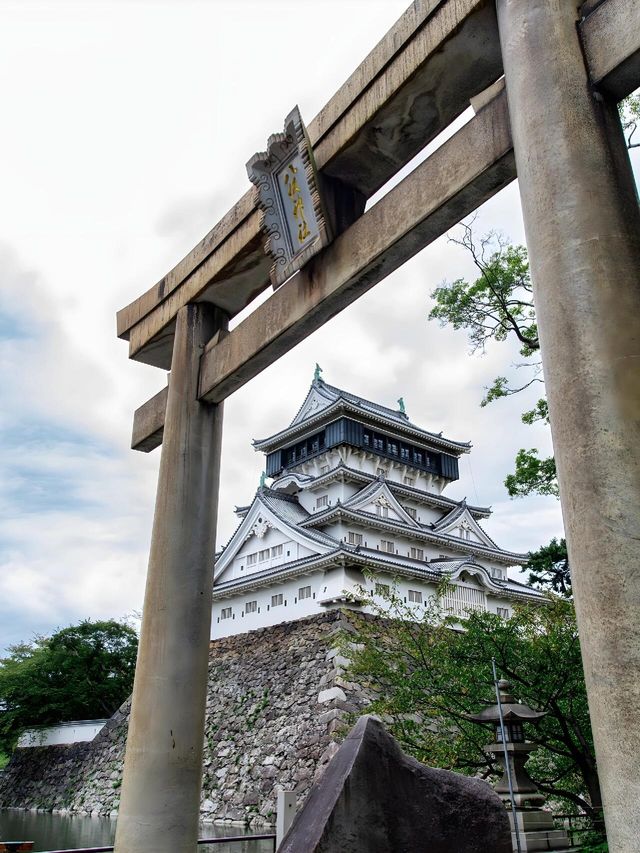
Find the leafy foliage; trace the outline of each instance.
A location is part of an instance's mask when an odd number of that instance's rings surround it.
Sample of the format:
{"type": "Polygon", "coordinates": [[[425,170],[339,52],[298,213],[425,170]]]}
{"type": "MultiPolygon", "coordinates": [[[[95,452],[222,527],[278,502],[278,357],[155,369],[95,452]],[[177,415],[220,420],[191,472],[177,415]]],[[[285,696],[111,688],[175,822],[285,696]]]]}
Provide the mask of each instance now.
{"type": "Polygon", "coordinates": [[[496,777],[499,765],[484,749],[492,734],[467,718],[495,700],[491,661],[495,658],[500,675],[509,679],[517,697],[535,709],[548,712],[537,727],[529,726],[528,739],[540,746],[528,762],[527,769],[542,791],[557,801],[582,809],[597,822],[601,803],[575,617],[571,602],[553,595],[546,606],[518,606],[509,620],[487,612],[471,612],[462,631],[454,618],[443,618],[441,602],[442,589],[419,613],[393,593],[389,596],[392,618],[378,607],[378,614],[387,617],[382,630],[380,621],[361,615],[355,617],[355,634],[345,639],[345,655],[351,658],[350,675],[371,688],[374,697],[368,710],[382,716],[405,750],[426,764],[484,777],[496,777]]]}
{"type": "Polygon", "coordinates": [[[539,349],[539,344],[526,248],[511,245],[498,235],[491,233],[481,240],[480,246],[476,246],[470,224],[463,224],[463,235],[461,240],[454,240],[470,252],[481,275],[471,284],[462,279],[438,287],[432,295],[436,301],[429,318],[439,320],[442,325],[449,324],[456,329],[464,328],[468,331],[473,353],[483,349],[489,340],[504,341],[510,333],[517,337],[521,345],[521,354],[527,358],[539,349]]]}
{"type": "Polygon", "coordinates": [[[515,471],[506,477],[504,483],[510,496],[515,497],[525,496],[534,493],[559,497],[555,460],[554,457],[539,458],[537,449],[521,449],[516,453],[515,464],[515,471]]]}
{"type": "Polygon", "coordinates": [[[534,552],[530,552],[528,561],[522,571],[529,571],[529,583],[540,588],[551,589],[556,593],[566,598],[571,597],[571,579],[566,542],[564,538],[559,540],[553,538],[550,543],[534,552]]]}
{"type": "Polygon", "coordinates": [[[633,94],[624,99],[619,106],[622,125],[625,135],[628,149],[640,147],[640,141],[634,141],[634,136],[640,122],[640,96],[637,94],[633,94]]]}
{"type": "Polygon", "coordinates": [[[0,750],[11,751],[22,731],[30,727],[53,725],[64,721],[109,717],[127,697],[132,689],[138,644],[136,631],[125,623],[112,620],[94,622],[87,620],[77,625],[60,630],[50,637],[38,637],[32,642],[15,645],[9,648],[10,654],[0,661],[0,750]]]}
{"type": "MultiPolygon", "coordinates": [[[[479,275],[472,283],[460,278],[451,283],[445,282],[431,293],[436,302],[428,318],[467,331],[472,353],[483,352],[489,340],[502,341],[515,337],[520,345],[519,352],[524,361],[515,366],[526,374],[523,382],[512,385],[506,376],[497,376],[486,390],[481,406],[520,392],[537,383],[543,384],[542,368],[539,353],[540,347],[526,247],[512,245],[501,236],[492,232],[476,243],[471,224],[462,223],[462,238],[452,240],[470,253],[479,275]]],[[[510,495],[516,497],[532,494],[559,495],[554,458],[539,459],[536,451],[520,449],[515,460],[515,471],[506,478],[505,485],[510,495]]],[[[541,397],[530,411],[523,413],[522,419],[527,425],[539,421],[548,422],[548,408],[546,399],[541,397]]]]}

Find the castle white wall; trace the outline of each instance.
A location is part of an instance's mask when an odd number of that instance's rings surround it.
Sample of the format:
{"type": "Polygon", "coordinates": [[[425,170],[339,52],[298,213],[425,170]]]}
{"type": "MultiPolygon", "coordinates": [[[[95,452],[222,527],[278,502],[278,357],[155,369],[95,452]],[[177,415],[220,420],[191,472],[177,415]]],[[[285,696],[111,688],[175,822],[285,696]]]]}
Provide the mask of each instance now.
{"type": "Polygon", "coordinates": [[[227,569],[224,576],[225,581],[249,576],[253,574],[310,556],[316,552],[286,535],[278,529],[270,528],[264,536],[251,535],[243,545],[231,564],[227,569]]]}
{"type": "Polygon", "coordinates": [[[409,485],[415,488],[437,494],[442,492],[448,481],[433,474],[425,472],[399,461],[383,458],[371,452],[349,446],[339,446],[290,468],[290,470],[317,477],[341,463],[347,466],[375,476],[383,473],[386,479],[401,484],[409,485]]]}
{"type": "MultiPolygon", "coordinates": [[[[337,567],[326,572],[319,571],[253,591],[247,591],[223,598],[214,600],[212,639],[234,635],[258,628],[315,615],[331,608],[349,606],[345,600],[345,595],[360,596],[363,588],[374,597],[377,606],[389,608],[383,593],[385,586],[392,590],[408,608],[413,608],[418,615],[436,593],[436,585],[419,579],[398,578],[391,573],[376,572],[371,578],[352,568],[348,569],[337,567]],[[300,592],[310,586],[310,597],[300,598],[300,592]],[[247,603],[255,602],[255,610],[248,612],[247,603]],[[274,604],[272,598],[282,596],[282,602],[274,604]],[[420,593],[421,601],[412,601],[416,593],[420,593]]],[[[512,614],[513,604],[509,600],[486,591],[477,580],[471,578],[455,584],[478,590],[482,593],[483,609],[506,617],[512,614]]],[[[367,612],[377,612],[375,608],[354,605],[355,609],[361,609],[367,612]]]]}
{"type": "Polygon", "coordinates": [[[212,639],[228,636],[317,614],[322,611],[316,599],[323,579],[323,572],[318,572],[311,575],[303,576],[274,584],[266,588],[244,591],[231,596],[214,600],[212,626],[212,639]],[[311,596],[304,598],[300,598],[300,590],[311,586],[311,596]],[[274,603],[274,596],[278,602],[282,596],[281,603],[274,603]]]}
{"type": "Polygon", "coordinates": [[[333,482],[325,485],[318,485],[317,487],[307,488],[298,493],[297,497],[300,503],[309,513],[313,513],[323,511],[328,507],[335,506],[339,501],[343,503],[353,493],[353,489],[340,482],[333,482]]]}
{"type": "Polygon", "coordinates": [[[92,741],[96,735],[100,732],[106,723],[107,719],[72,721],[45,728],[26,730],[18,740],[17,747],[22,748],[57,745],[67,745],[75,743],[92,741]]]}
{"type": "MultiPolygon", "coordinates": [[[[421,562],[426,562],[443,556],[459,559],[464,555],[464,549],[454,549],[445,545],[441,546],[408,536],[399,536],[393,531],[377,530],[371,527],[349,522],[340,521],[326,526],[325,530],[328,534],[350,545],[349,532],[362,536],[361,547],[370,549],[374,551],[386,551],[382,542],[393,542],[394,548],[394,555],[416,559],[416,552],[422,551],[423,556],[421,562]]],[[[483,557],[481,562],[493,577],[500,578],[506,578],[506,568],[501,564],[483,557]]]]}

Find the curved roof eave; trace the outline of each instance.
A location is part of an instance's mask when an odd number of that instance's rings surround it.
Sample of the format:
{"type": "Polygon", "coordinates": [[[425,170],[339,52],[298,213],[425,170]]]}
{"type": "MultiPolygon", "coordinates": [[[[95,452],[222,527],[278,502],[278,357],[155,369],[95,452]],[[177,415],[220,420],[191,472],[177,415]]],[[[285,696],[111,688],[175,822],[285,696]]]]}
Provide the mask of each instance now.
{"type": "Polygon", "coordinates": [[[471,553],[476,553],[485,557],[491,557],[508,565],[522,565],[528,560],[528,555],[511,552],[498,548],[493,549],[487,546],[439,533],[424,527],[414,528],[391,519],[347,508],[340,503],[323,511],[311,515],[301,525],[306,528],[328,523],[339,516],[344,516],[365,524],[373,525],[384,530],[389,530],[430,541],[456,548],[471,553]]]}
{"type": "Polygon", "coordinates": [[[491,578],[484,567],[470,561],[458,560],[453,571],[444,571],[429,564],[363,548],[350,549],[342,546],[334,550],[321,555],[315,555],[228,581],[214,584],[214,599],[229,597],[241,591],[260,588],[285,581],[296,576],[303,576],[330,566],[335,563],[337,567],[358,564],[363,567],[370,566],[379,570],[400,576],[418,579],[436,584],[467,566],[482,570],[488,580],[484,585],[492,594],[521,601],[544,603],[545,595],[526,586],[516,590],[509,588],[509,581],[500,583],[491,578]]]}
{"type": "Polygon", "coordinates": [[[322,409],[314,416],[294,424],[267,438],[254,440],[252,445],[256,451],[269,452],[269,449],[275,447],[287,439],[311,430],[338,412],[343,411],[362,417],[363,415],[373,421],[382,424],[395,432],[400,430],[426,444],[436,445],[441,448],[450,450],[457,454],[468,453],[472,446],[470,442],[459,442],[444,438],[439,434],[423,430],[409,422],[405,423],[386,416],[362,409],[339,397],[334,403],[322,409]]]}
{"type": "Polygon", "coordinates": [[[498,550],[502,550],[473,517],[466,504],[466,501],[462,501],[459,506],[433,524],[433,532],[446,533],[449,528],[458,523],[460,519],[466,517],[468,526],[472,529],[479,538],[483,539],[488,547],[492,547],[498,550]]]}
{"type": "MultiPolygon", "coordinates": [[[[427,505],[449,510],[460,506],[461,502],[440,494],[424,491],[386,478],[385,482],[391,491],[420,500],[427,505]]],[[[356,480],[366,483],[370,483],[378,479],[376,475],[370,474],[351,467],[341,462],[326,473],[315,476],[307,475],[311,484],[324,484],[347,474],[356,480]]],[[[474,517],[489,518],[492,513],[491,507],[483,507],[467,504],[467,508],[474,517]]],[[[299,476],[294,472],[280,475],[274,479],[271,488],[276,490],[282,481],[288,477],[299,476]]]]}
{"type": "Polygon", "coordinates": [[[393,494],[384,478],[373,481],[342,504],[345,509],[351,509],[357,513],[362,505],[376,500],[376,496],[384,496],[389,505],[400,518],[405,520],[402,522],[407,525],[412,529],[420,529],[418,522],[409,515],[393,494]]]}

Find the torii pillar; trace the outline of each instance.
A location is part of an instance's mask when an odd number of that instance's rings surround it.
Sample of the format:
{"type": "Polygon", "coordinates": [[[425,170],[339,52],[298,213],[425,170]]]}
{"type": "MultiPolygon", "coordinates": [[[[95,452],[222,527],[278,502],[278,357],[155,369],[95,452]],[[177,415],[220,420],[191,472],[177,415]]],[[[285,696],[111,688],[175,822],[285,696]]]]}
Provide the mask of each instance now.
{"type": "Polygon", "coordinates": [[[590,86],[577,30],[577,0],[496,0],[514,147],[531,268],[554,446],[608,837],[611,853],[634,853],[640,837],[640,738],[637,715],[640,704],[640,388],[640,218],[637,195],[616,106],[590,86]]]}
{"type": "Polygon", "coordinates": [[[141,632],[130,719],[122,790],[115,842],[116,853],[196,853],[200,799],[207,682],[222,423],[222,404],[201,403],[197,400],[200,357],[206,343],[227,324],[222,312],[207,304],[188,304],[180,309],[177,318],[141,632]]]}

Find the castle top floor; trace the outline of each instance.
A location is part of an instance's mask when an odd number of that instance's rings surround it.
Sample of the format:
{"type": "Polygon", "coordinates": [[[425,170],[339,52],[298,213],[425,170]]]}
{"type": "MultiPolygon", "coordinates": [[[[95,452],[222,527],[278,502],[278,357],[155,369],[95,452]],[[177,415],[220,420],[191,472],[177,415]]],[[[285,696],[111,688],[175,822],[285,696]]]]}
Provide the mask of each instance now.
{"type": "Polygon", "coordinates": [[[469,450],[471,445],[446,438],[440,433],[429,432],[411,422],[405,411],[403,399],[398,400],[399,408],[394,410],[369,401],[324,382],[316,368],[316,374],[304,402],[288,427],[272,436],[254,442],[254,448],[266,453],[266,475],[277,478],[284,472],[310,472],[315,468],[320,472],[329,460],[336,463],[336,449],[345,448],[358,467],[371,468],[373,473],[382,473],[391,478],[404,474],[400,479],[426,479],[443,487],[447,482],[458,479],[458,457],[469,450]]]}

